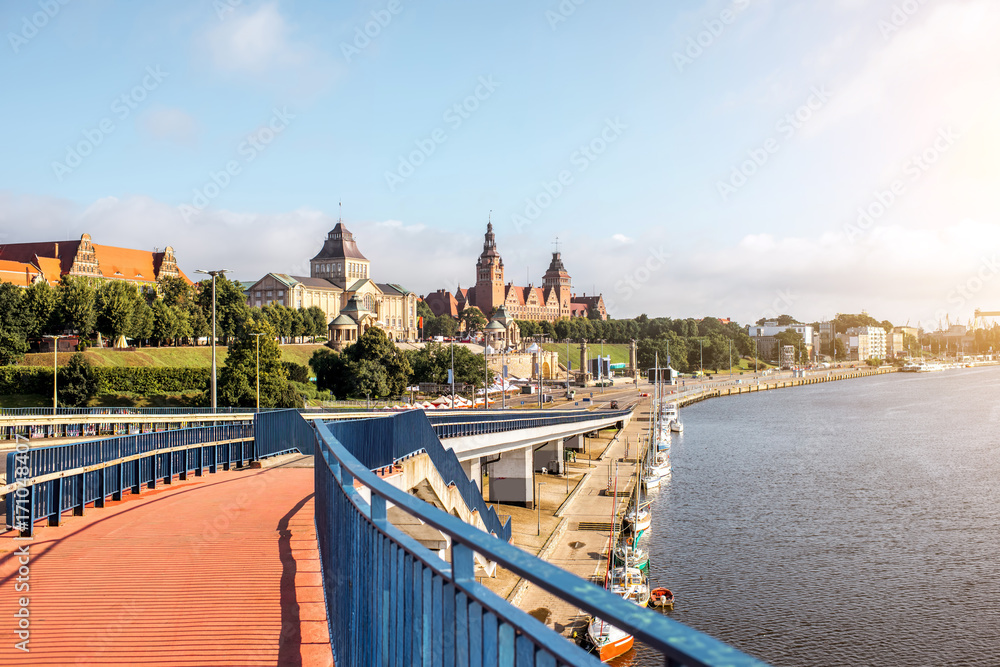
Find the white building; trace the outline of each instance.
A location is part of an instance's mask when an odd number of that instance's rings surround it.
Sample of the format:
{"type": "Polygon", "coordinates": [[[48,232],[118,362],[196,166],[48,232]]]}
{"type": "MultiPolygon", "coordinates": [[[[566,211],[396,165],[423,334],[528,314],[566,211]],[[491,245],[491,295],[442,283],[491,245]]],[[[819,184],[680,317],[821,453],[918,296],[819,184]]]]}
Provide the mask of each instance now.
{"type": "Polygon", "coordinates": [[[870,359],[878,359],[885,360],[887,356],[887,338],[886,331],[880,327],[866,326],[868,327],[852,327],[847,330],[850,342],[850,359],[854,361],[866,361],[870,359]]]}
{"type": "Polygon", "coordinates": [[[748,335],[756,342],[758,354],[763,358],[776,359],[778,353],[776,336],[780,333],[790,329],[798,333],[802,336],[805,347],[806,358],[813,359],[813,353],[815,334],[813,327],[798,323],[786,325],[778,325],[777,321],[766,321],[761,325],[749,325],[747,329],[748,335]]]}

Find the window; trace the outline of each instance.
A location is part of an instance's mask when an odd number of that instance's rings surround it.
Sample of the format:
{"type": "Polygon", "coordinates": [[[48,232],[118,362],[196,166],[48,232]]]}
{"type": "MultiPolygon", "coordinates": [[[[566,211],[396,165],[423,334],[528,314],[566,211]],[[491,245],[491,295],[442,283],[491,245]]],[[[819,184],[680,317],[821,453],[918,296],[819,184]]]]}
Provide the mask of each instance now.
{"type": "Polygon", "coordinates": [[[278,296],[281,297],[283,297],[285,292],[283,291],[285,290],[279,290],[278,292],[278,296]]]}
{"type": "Polygon", "coordinates": [[[273,297],[273,290],[268,290],[266,294],[267,297],[269,298],[273,297]]]}
{"type": "Polygon", "coordinates": [[[262,292],[261,294],[261,290],[256,290],[255,293],[255,297],[259,299],[260,299],[262,292]]]}

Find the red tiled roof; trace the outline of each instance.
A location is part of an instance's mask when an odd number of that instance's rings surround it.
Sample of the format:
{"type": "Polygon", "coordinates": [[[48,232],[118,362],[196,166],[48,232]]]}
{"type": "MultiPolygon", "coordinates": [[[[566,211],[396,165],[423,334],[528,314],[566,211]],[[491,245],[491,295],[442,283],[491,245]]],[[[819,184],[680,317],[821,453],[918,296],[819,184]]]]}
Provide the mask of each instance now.
{"type": "Polygon", "coordinates": [[[106,278],[145,282],[155,282],[157,277],[153,262],[153,252],[93,244],[94,249],[101,275],[106,278]]]}
{"type": "Polygon", "coordinates": [[[0,282],[9,283],[22,287],[26,287],[30,285],[35,276],[40,275],[38,269],[26,263],[7,260],[0,260],[0,282]]]}

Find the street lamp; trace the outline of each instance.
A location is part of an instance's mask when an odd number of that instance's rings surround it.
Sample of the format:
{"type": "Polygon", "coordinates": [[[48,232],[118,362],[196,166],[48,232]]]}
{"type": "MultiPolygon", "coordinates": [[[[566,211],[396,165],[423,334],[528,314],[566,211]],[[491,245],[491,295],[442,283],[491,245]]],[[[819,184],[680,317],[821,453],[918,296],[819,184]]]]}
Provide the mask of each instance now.
{"type": "Polygon", "coordinates": [[[540,507],[541,503],[540,498],[540,488],[546,484],[545,482],[539,482],[537,485],[537,491],[535,501],[536,501],[537,517],[537,532],[536,534],[540,536],[540,507]]]}
{"type": "Polygon", "coordinates": [[[455,407],[455,388],[454,365],[454,340],[452,340],[450,344],[451,348],[451,371],[450,376],[451,384],[451,408],[454,409],[455,407]]]}
{"type": "Polygon", "coordinates": [[[733,340],[729,339],[729,364],[730,368],[729,372],[730,378],[732,375],[732,341],[733,340]]]}
{"type": "Polygon", "coordinates": [[[601,357],[599,363],[599,377],[601,378],[600,387],[600,391],[603,395],[604,391],[603,370],[604,360],[604,345],[605,339],[601,339],[601,357]]]}
{"type": "Polygon", "coordinates": [[[254,336],[256,340],[256,410],[259,414],[260,404],[260,375],[259,352],[259,344],[260,336],[265,335],[262,333],[251,333],[250,335],[254,336]]]}
{"type": "Polygon", "coordinates": [[[704,375],[703,354],[703,346],[704,340],[700,338],[699,340],[700,350],[700,371],[702,375],[704,375]]]}
{"type": "Polygon", "coordinates": [[[566,361],[566,389],[568,392],[570,385],[570,368],[571,364],[570,359],[570,339],[566,338],[565,340],[567,348],[566,361]]]}
{"type": "Polygon", "coordinates": [[[212,353],[211,384],[211,406],[214,414],[217,410],[217,380],[216,373],[217,369],[216,352],[216,276],[222,276],[230,270],[226,269],[220,270],[196,270],[196,273],[210,275],[212,280],[212,341],[211,339],[212,353]]]}
{"type": "Polygon", "coordinates": [[[58,367],[57,363],[58,355],[58,339],[65,336],[61,335],[44,335],[45,338],[53,339],[54,349],[53,384],[53,415],[57,415],[57,377],[58,367]]]}

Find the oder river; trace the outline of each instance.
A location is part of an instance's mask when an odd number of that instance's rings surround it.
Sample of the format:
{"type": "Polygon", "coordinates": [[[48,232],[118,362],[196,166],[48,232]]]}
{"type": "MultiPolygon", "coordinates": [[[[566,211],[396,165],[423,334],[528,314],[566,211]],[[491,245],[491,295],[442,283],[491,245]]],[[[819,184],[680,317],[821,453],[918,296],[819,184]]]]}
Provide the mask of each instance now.
{"type": "MultiPolygon", "coordinates": [[[[684,436],[674,435],[672,480],[654,495],[651,548],[651,584],[671,587],[678,603],[669,616],[774,665],[968,665],[996,667],[1000,660],[1000,367],[921,374],[896,374],[709,400],[681,410],[684,436]]],[[[640,646],[622,662],[640,665],[662,664],[657,655],[640,646]]]]}

